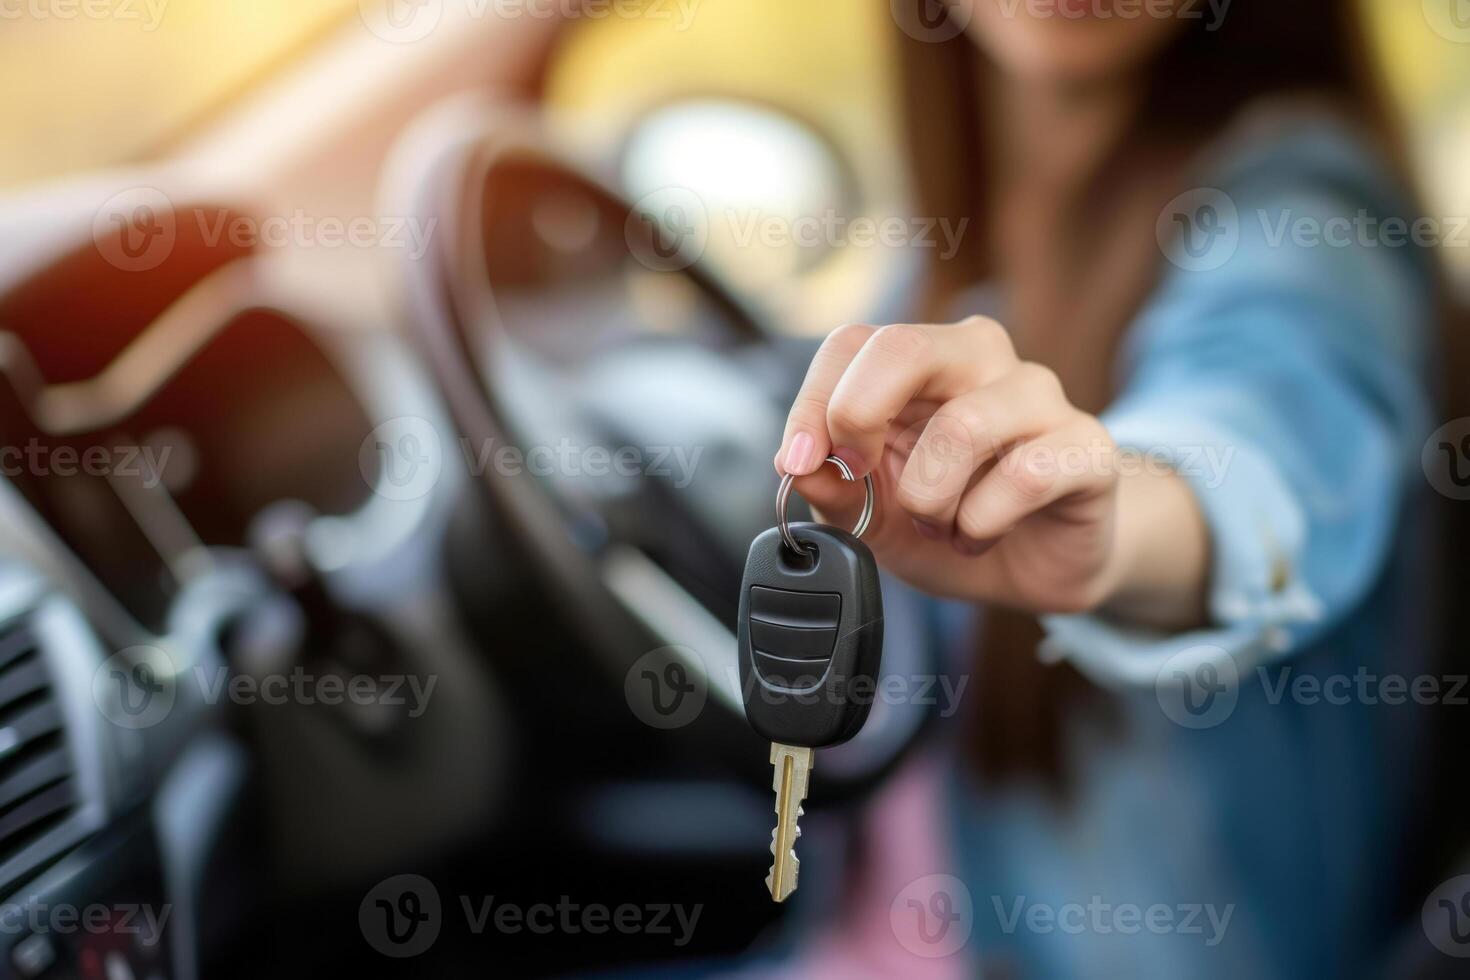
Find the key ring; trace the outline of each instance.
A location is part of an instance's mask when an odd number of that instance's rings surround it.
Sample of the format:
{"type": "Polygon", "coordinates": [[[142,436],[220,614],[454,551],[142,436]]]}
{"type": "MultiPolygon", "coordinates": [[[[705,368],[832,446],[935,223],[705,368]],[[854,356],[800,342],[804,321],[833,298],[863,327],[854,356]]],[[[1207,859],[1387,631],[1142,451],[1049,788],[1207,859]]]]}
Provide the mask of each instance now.
{"type": "MultiPolygon", "coordinates": [[[[776,498],[777,527],[783,542],[787,547],[799,554],[806,555],[809,549],[797,542],[790,531],[786,513],[795,475],[788,473],[783,476],[776,498]]],[[[864,506],[852,533],[854,537],[861,538],[868,528],[875,508],[875,491],[872,477],[870,473],[864,477],[866,494],[864,506]]],[[[855,476],[847,463],[835,454],[826,458],[825,462],[834,464],[847,482],[855,482],[855,476]]]]}

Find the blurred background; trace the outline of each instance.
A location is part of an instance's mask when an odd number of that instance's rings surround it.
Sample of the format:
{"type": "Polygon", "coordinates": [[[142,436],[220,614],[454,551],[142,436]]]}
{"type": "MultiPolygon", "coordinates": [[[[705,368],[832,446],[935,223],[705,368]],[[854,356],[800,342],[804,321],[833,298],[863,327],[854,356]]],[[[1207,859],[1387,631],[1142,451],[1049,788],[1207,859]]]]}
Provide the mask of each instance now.
{"type": "MultiPolygon", "coordinates": [[[[885,4],[824,0],[795,5],[776,0],[700,0],[697,16],[624,17],[576,18],[547,55],[541,91],[560,131],[593,153],[619,160],[630,192],[676,184],[693,188],[714,204],[734,203],[776,213],[815,214],[834,206],[845,214],[887,214],[904,198],[902,161],[897,151],[895,36],[885,4]],[[752,148],[764,148],[766,167],[752,166],[752,148]],[[739,167],[722,140],[744,149],[739,167]]],[[[227,0],[168,0],[155,29],[145,0],[138,0],[137,20],[7,17],[1,41],[0,79],[15,96],[1,109],[8,138],[0,159],[0,184],[13,187],[93,168],[147,160],[187,141],[237,100],[352,27],[361,5],[353,0],[227,0]]],[[[1358,0],[1369,15],[1373,44],[1409,131],[1430,212],[1448,215],[1470,214],[1470,185],[1463,164],[1470,150],[1470,61],[1464,48],[1436,34],[1420,4],[1401,0],[1358,0]]],[[[890,261],[878,249],[814,256],[810,248],[736,248],[737,228],[713,226],[711,257],[741,286],[763,295],[799,330],[818,331],[849,318],[878,277],[871,267],[890,261]]],[[[1470,249],[1446,249],[1461,276],[1470,276],[1470,249]]]]}

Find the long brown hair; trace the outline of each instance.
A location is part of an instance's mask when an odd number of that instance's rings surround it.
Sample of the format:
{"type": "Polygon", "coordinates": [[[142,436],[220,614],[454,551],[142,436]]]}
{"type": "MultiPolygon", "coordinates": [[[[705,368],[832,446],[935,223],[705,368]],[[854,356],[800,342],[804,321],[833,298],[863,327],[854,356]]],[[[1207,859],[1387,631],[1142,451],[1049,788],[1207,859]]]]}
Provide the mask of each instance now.
{"type": "MultiPolygon", "coordinates": [[[[1111,150],[1069,201],[1059,202],[1044,258],[1018,277],[987,233],[970,234],[953,260],[933,263],[918,314],[932,319],[952,313],[956,292],[979,283],[1003,282],[1012,298],[1003,317],[1024,357],[1047,364],[1059,374],[1075,405],[1097,413],[1111,400],[1115,354],[1121,336],[1158,278],[1163,257],[1155,240],[1154,222],[1163,205],[1186,187],[1186,162],[1256,102],[1281,97],[1321,99],[1361,128],[1408,181],[1398,138],[1369,57],[1356,4],[1339,0],[1235,0],[1219,24],[1189,22],[1147,68],[1144,98],[1111,150]],[[1027,293],[1051,296],[1048,304],[1028,304],[1027,293]],[[1045,282],[1023,281],[1042,268],[1045,282]]],[[[985,88],[998,70],[963,32],[949,41],[928,42],[900,33],[902,97],[917,214],[955,220],[969,217],[972,229],[985,229],[995,192],[984,134],[985,88]]],[[[1004,610],[987,609],[980,644],[974,757],[981,775],[991,779],[1037,776],[1055,789],[1065,786],[1061,736],[1064,715],[1086,707],[1088,685],[1069,665],[1046,667],[1035,655],[1041,633],[1034,619],[1004,610]]]]}

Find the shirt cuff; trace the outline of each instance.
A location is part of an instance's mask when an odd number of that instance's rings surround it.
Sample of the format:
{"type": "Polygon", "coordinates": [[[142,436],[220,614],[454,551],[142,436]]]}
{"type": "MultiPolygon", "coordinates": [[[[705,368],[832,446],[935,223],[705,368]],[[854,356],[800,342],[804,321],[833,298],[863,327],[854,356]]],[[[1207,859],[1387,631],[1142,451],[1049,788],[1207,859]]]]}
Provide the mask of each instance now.
{"type": "Polygon", "coordinates": [[[1176,635],[1117,623],[1092,614],[1042,617],[1047,636],[1039,654],[1050,663],[1066,659],[1096,682],[1110,686],[1153,685],[1164,664],[1189,648],[1213,648],[1235,659],[1237,667],[1249,667],[1249,659],[1287,651],[1294,641],[1292,627],[1320,621],[1323,606],[1298,575],[1306,536],[1306,520],[1297,498],[1270,458],[1248,440],[1212,423],[1153,411],[1103,415],[1103,420],[1120,449],[1133,451],[1126,459],[1136,466],[1171,470],[1192,487],[1210,531],[1212,560],[1208,608],[1213,626],[1176,635]]]}

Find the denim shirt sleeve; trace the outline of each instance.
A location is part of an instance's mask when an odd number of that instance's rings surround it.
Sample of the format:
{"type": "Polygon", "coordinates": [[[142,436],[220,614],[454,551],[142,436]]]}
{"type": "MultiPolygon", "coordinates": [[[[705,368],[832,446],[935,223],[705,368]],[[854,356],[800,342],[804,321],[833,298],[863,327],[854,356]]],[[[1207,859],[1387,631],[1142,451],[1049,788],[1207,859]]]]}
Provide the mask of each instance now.
{"type": "Polygon", "coordinates": [[[1413,214],[1352,141],[1330,133],[1296,137],[1239,163],[1207,189],[1190,193],[1170,206],[1195,218],[1167,248],[1169,271],[1126,337],[1121,395],[1102,418],[1117,443],[1171,467],[1191,485],[1211,533],[1210,628],[1170,636],[1090,616],[1046,616],[1042,657],[1069,660],[1101,684],[1152,684],[1165,662],[1189,649],[1191,657],[1231,656],[1239,667],[1307,645],[1361,602],[1384,566],[1406,490],[1418,469],[1419,450],[1429,413],[1422,370],[1432,313],[1426,255],[1367,217],[1413,214]]]}

